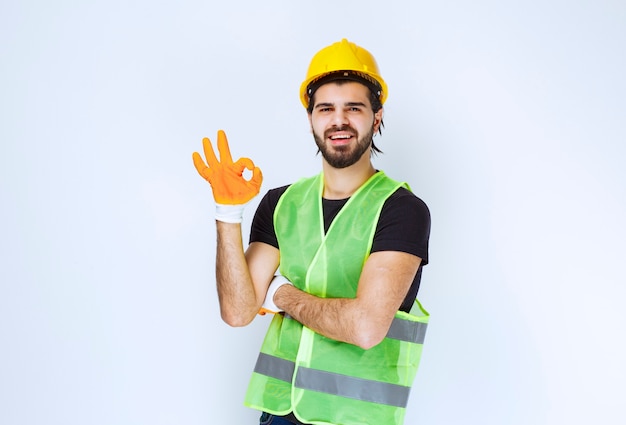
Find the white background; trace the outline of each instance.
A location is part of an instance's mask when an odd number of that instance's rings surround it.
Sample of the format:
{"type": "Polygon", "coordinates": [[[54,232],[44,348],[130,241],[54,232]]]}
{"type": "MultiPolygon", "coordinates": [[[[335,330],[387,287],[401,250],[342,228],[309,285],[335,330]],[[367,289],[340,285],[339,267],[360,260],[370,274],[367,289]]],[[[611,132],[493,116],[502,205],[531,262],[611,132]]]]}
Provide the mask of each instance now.
{"type": "MultiPolygon", "coordinates": [[[[390,88],[383,136],[375,140],[385,153],[374,164],[396,179],[406,180],[432,210],[431,263],[424,271],[420,298],[432,315],[422,361],[407,413],[406,424],[619,424],[625,422],[624,271],[626,228],[626,107],[626,4],[619,0],[421,1],[146,1],[129,0],[83,1],[3,0],[0,13],[0,424],[255,424],[259,413],[242,406],[243,396],[268,319],[261,318],[247,328],[233,329],[219,321],[214,280],[215,237],[211,191],[192,166],[191,153],[221,128],[227,131],[234,157],[249,156],[264,170],[264,190],[316,173],[321,167],[297,92],[311,57],[321,48],[344,37],[372,51],[390,88]]],[[[246,210],[246,233],[259,196],[246,210]]]]}

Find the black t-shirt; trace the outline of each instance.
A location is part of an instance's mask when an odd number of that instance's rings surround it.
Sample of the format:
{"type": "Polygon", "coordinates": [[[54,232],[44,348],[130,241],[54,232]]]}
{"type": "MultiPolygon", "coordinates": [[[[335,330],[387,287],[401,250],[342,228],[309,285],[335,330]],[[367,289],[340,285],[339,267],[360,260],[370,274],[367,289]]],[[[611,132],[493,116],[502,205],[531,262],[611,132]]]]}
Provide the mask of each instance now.
{"type": "MultiPolygon", "coordinates": [[[[399,310],[409,312],[417,295],[421,278],[422,266],[428,264],[428,245],[430,230],[430,215],[427,205],[410,191],[401,187],[386,200],[382,208],[372,244],[371,253],[381,251],[400,251],[419,256],[422,261],[406,297],[399,310]]],[[[263,242],[280,249],[278,243],[273,224],[273,214],[279,199],[289,186],[282,186],[268,191],[261,201],[253,219],[249,242],[263,242]]],[[[332,221],[349,199],[335,200],[322,199],[325,231],[327,231],[332,221]]]]}

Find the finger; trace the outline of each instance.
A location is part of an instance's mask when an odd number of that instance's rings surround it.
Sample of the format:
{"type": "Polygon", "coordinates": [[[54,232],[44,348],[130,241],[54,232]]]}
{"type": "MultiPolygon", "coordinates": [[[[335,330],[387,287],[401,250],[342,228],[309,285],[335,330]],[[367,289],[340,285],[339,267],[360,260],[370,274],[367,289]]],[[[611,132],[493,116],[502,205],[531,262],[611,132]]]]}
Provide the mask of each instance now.
{"type": "Polygon", "coordinates": [[[253,186],[260,187],[262,180],[262,173],[259,167],[256,167],[251,159],[245,157],[241,158],[235,163],[236,167],[236,171],[240,174],[242,174],[244,169],[252,170],[252,176],[249,181],[253,186]]]}
{"type": "Polygon", "coordinates": [[[220,159],[222,164],[231,164],[233,163],[231,154],[226,135],[223,130],[219,130],[218,133],[218,142],[217,142],[219,154],[220,154],[220,159]]]}
{"type": "Polygon", "coordinates": [[[261,170],[259,167],[255,167],[252,171],[252,176],[250,180],[250,184],[257,188],[257,193],[261,186],[263,178],[261,170]]]}
{"type": "Polygon", "coordinates": [[[244,157],[237,160],[238,161],[234,164],[236,170],[239,174],[243,173],[244,169],[252,170],[256,167],[255,166],[252,160],[244,157]]]}
{"type": "Polygon", "coordinates": [[[208,168],[198,152],[193,152],[192,157],[194,165],[197,171],[201,176],[207,180],[209,180],[209,177],[211,173],[211,171],[209,167],[208,168]]]}
{"type": "Polygon", "coordinates": [[[206,138],[203,138],[203,147],[206,160],[209,168],[215,168],[219,165],[219,161],[216,156],[211,143],[210,139],[206,138]]]}

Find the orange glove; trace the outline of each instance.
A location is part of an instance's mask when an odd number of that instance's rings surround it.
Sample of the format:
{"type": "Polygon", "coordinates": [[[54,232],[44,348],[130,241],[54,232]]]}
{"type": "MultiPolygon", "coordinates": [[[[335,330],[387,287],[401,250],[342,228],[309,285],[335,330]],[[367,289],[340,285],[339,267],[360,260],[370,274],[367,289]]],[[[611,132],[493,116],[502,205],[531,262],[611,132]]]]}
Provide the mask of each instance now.
{"type": "Polygon", "coordinates": [[[216,203],[222,205],[244,205],[259,193],[262,181],[262,174],[260,169],[256,167],[250,158],[241,158],[233,162],[226,136],[223,130],[219,130],[217,144],[221,162],[216,157],[209,138],[203,138],[203,147],[207,163],[205,163],[198,152],[194,152],[192,156],[195,167],[200,175],[210,183],[216,203]],[[250,180],[246,180],[243,176],[245,168],[253,172],[250,180]]]}

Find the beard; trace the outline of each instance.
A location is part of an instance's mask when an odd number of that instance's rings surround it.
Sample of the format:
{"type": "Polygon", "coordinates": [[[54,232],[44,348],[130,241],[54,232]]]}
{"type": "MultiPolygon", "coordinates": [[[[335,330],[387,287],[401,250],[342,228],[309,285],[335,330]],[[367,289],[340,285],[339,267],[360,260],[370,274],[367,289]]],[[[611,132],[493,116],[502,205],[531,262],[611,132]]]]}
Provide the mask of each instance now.
{"type": "Polygon", "coordinates": [[[325,131],[323,138],[313,130],[313,134],[318,150],[331,167],[340,169],[348,167],[356,163],[371,147],[374,131],[373,125],[368,133],[361,138],[358,138],[358,132],[350,126],[343,126],[339,128],[335,128],[325,131]],[[326,142],[328,135],[335,131],[347,131],[357,138],[357,142],[355,145],[329,146],[326,142]]]}

